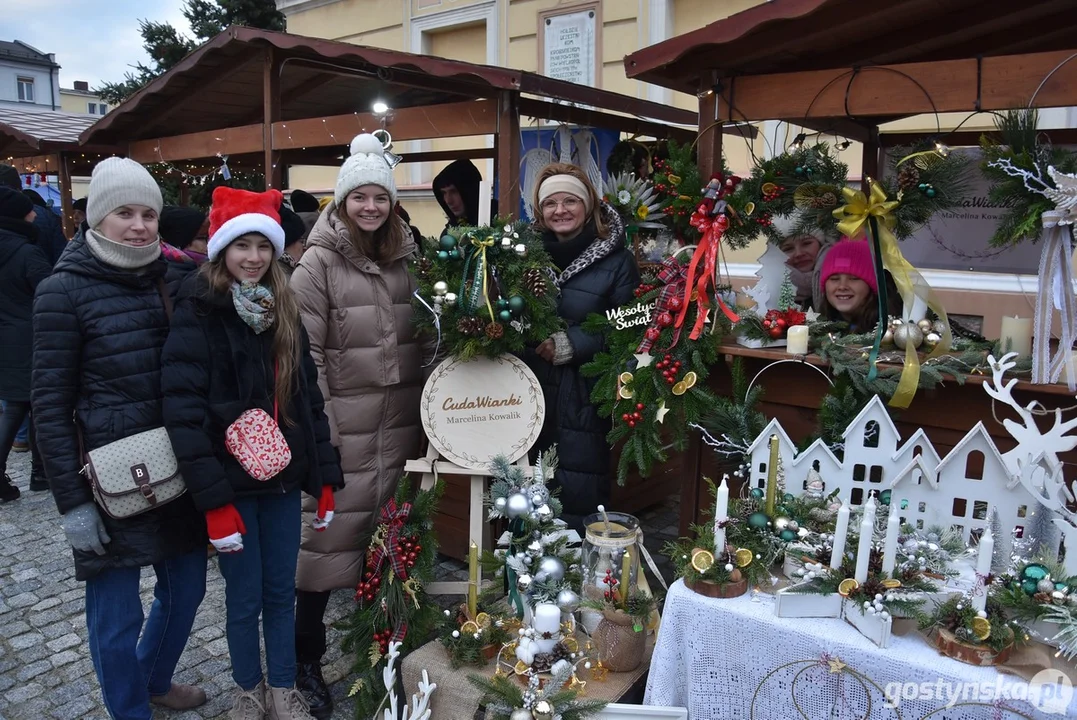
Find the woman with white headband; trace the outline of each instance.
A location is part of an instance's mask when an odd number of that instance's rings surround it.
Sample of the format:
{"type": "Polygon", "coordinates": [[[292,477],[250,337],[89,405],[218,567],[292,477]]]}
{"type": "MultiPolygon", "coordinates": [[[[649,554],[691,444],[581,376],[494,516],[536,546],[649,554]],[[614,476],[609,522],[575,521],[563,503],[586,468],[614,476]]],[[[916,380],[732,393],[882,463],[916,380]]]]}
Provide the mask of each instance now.
{"type": "Polygon", "coordinates": [[[601,200],[584,173],[573,165],[555,163],[546,167],[539,175],[535,200],[536,226],[543,234],[544,246],[557,268],[558,311],[567,326],[524,356],[543,386],[547,410],[543,430],[536,447],[538,451],[556,443],[560,462],[555,476],[567,523],[581,531],[583,518],[609,501],[610,449],[605,437],[610,429],[610,419],[601,417],[589,398],[595,381],[580,374],[580,367],[605,348],[604,336],[585,332],[580,325],[591,313],[603,314],[630,302],[641,278],[632,253],[626,247],[624,224],[616,212],[601,200]]]}

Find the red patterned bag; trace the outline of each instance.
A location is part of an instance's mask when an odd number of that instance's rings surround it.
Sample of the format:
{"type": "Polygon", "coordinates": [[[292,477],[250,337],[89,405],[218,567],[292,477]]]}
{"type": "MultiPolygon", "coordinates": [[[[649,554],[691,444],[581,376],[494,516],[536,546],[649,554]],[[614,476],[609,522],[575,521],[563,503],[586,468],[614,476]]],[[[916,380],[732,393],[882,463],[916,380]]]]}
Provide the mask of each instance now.
{"type": "MultiPolygon", "coordinates": [[[[290,464],[292,453],[279,427],[277,420],[277,402],[274,398],[274,414],[272,418],[262,409],[250,409],[245,411],[226,429],[226,447],[233,456],[250,476],[261,481],[266,481],[278,474],[290,464]]],[[[276,380],[276,366],[273,378],[276,380]]]]}

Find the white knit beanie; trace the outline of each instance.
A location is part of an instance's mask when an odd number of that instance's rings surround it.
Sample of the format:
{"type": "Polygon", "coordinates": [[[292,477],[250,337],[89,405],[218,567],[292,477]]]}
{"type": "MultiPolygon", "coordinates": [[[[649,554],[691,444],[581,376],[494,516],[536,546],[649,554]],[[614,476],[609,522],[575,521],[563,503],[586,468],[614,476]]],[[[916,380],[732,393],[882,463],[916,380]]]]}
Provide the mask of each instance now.
{"type": "Polygon", "coordinates": [[[128,158],[110,157],[97,164],[93,169],[88,192],[86,214],[88,225],[95,229],[109,213],[124,205],[140,205],[153,208],[159,215],[163,207],[163,198],[158,184],[144,166],[128,158]]]}
{"type": "Polygon", "coordinates": [[[348,194],[356,188],[369,184],[378,185],[387,191],[393,204],[397,202],[397,190],[393,176],[393,171],[384,157],[384,149],[381,141],[371,134],[365,133],[356,136],[350,143],[350,155],[345,161],[338,175],[335,191],[335,200],[338,207],[342,207],[348,194]]]}

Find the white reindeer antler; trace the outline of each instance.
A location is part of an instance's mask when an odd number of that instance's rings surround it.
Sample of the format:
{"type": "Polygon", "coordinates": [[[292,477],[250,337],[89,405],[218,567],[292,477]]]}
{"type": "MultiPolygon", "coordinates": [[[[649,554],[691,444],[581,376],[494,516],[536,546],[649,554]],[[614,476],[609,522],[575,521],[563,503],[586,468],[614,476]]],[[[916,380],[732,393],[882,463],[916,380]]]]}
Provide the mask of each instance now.
{"type": "MultiPolygon", "coordinates": [[[[428,707],[431,695],[438,685],[430,683],[427,670],[423,668],[422,675],[422,680],[418,685],[419,692],[411,697],[411,708],[405,706],[401,720],[430,720],[432,711],[428,707]]],[[[390,707],[383,712],[383,720],[395,720],[398,716],[398,702],[395,690],[396,673],[394,665],[396,660],[399,656],[402,643],[398,642],[390,642],[388,650],[388,659],[382,674],[390,707]]]]}

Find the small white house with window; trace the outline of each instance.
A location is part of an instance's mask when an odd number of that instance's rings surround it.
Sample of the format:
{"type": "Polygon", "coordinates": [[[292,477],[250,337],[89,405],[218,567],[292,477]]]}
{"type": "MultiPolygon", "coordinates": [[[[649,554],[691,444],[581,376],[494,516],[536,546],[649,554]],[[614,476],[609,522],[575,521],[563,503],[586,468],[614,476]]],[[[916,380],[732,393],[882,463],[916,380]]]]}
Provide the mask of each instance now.
{"type": "Polygon", "coordinates": [[[18,106],[26,109],[57,110],[61,107],[59,77],[60,66],[56,63],[54,54],[45,53],[19,40],[0,40],[0,106],[18,106]]]}

